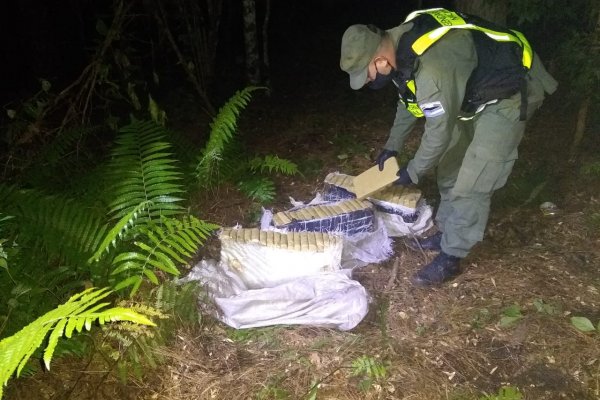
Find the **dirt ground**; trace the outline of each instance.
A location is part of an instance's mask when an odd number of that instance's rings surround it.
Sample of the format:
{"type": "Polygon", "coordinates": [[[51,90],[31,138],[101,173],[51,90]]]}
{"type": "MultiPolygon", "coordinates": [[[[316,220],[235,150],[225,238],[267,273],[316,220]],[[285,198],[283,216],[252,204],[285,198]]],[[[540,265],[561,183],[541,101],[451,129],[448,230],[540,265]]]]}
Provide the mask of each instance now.
{"type": "MultiPolygon", "coordinates": [[[[407,279],[434,256],[408,249],[402,237],[394,240],[394,254],[388,261],[358,269],[353,276],[366,287],[372,298],[368,315],[355,329],[346,332],[307,326],[284,326],[236,331],[206,316],[200,329],[179,332],[170,347],[157,349],[168,361],[147,373],[143,380],[134,380],[125,385],[111,376],[100,385],[87,384],[104,371],[83,370],[84,365],[57,362],[52,372],[22,379],[8,391],[6,399],[34,398],[163,399],[175,400],[200,399],[479,399],[498,394],[502,386],[516,387],[525,399],[600,399],[600,333],[582,334],[571,325],[570,316],[585,316],[597,325],[600,317],[600,226],[591,217],[600,211],[599,179],[580,176],[579,167],[599,150],[598,137],[586,139],[579,159],[572,165],[565,158],[575,124],[576,110],[562,105],[558,94],[551,98],[529,126],[515,170],[507,186],[496,194],[486,237],[463,262],[464,273],[452,282],[431,290],[413,287],[407,279]],[[381,366],[384,372],[371,375],[352,366],[362,358],[381,366]],[[555,216],[544,216],[538,206],[545,201],[555,202],[561,211],[555,216]],[[66,393],[83,373],[85,380],[67,397],[66,393]]],[[[271,206],[277,211],[289,207],[288,196],[309,201],[322,186],[323,177],[333,171],[355,174],[369,167],[384,142],[394,115],[394,92],[353,92],[347,86],[346,77],[340,73],[325,84],[310,77],[320,74],[317,65],[308,76],[301,76],[293,83],[280,83],[269,96],[257,94],[240,119],[241,138],[257,153],[274,154],[297,162],[304,176],[277,179],[278,200],[271,206]]],[[[250,204],[233,192],[220,192],[200,206],[205,218],[225,226],[239,222],[251,226],[250,204]]],[[[437,202],[435,186],[430,176],[420,188],[433,206],[437,202]]],[[[418,127],[407,143],[408,152],[416,148],[421,133],[418,127]]]]}

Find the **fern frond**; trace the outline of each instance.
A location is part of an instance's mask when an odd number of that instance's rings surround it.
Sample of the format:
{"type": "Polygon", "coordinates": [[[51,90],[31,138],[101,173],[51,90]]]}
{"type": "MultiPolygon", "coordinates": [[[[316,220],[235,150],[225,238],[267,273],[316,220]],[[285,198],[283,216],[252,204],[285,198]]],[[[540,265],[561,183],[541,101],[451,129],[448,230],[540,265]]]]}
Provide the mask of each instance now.
{"type": "Polygon", "coordinates": [[[251,199],[259,202],[260,203],[266,203],[270,202],[274,199],[276,194],[274,182],[264,177],[254,177],[238,183],[238,187],[241,192],[251,199]]]}
{"type": "Polygon", "coordinates": [[[106,235],[103,241],[97,248],[95,252],[88,261],[88,263],[99,261],[103,252],[109,252],[111,244],[116,248],[116,241],[124,236],[128,229],[134,226],[136,220],[141,213],[148,209],[152,205],[152,201],[146,201],[139,204],[129,213],[121,218],[117,223],[106,235]]]}
{"type": "Polygon", "coordinates": [[[43,358],[46,368],[50,369],[50,364],[58,339],[63,336],[70,337],[74,330],[81,332],[84,328],[89,330],[95,321],[102,325],[106,322],[121,321],[127,321],[143,325],[156,326],[153,322],[144,316],[130,309],[121,307],[106,308],[109,303],[98,303],[103,299],[107,297],[111,292],[106,289],[95,289],[91,288],[73,296],[65,303],[38,318],[15,334],[0,341],[0,398],[2,394],[2,389],[14,372],[19,376],[21,371],[35,350],[39,347],[50,331],[49,340],[45,350],[43,358]]]}
{"type": "Polygon", "coordinates": [[[223,105],[210,125],[211,130],[209,139],[204,149],[203,149],[196,168],[196,177],[201,185],[207,187],[214,185],[217,179],[220,161],[227,145],[232,140],[237,128],[237,119],[240,113],[247,105],[251,97],[251,93],[256,90],[266,88],[250,86],[238,91],[223,105]]]}
{"type": "Polygon", "coordinates": [[[171,145],[164,140],[168,132],[162,127],[150,121],[136,121],[121,129],[116,142],[116,146],[112,153],[113,158],[109,165],[114,183],[112,187],[113,199],[109,207],[113,218],[120,218],[128,214],[142,202],[153,202],[147,212],[148,217],[155,218],[162,216],[170,216],[182,213],[184,208],[179,204],[183,199],[177,196],[184,191],[183,186],[180,182],[182,174],[176,164],[176,160],[170,151],[171,145]]]}
{"type": "Polygon", "coordinates": [[[211,231],[216,230],[218,226],[200,220],[192,216],[187,216],[181,220],[166,218],[161,219],[162,225],[153,224],[140,228],[140,234],[145,235],[146,241],[139,239],[133,244],[137,247],[136,251],[125,252],[118,255],[113,261],[114,269],[111,275],[123,275],[127,277],[116,284],[115,291],[131,286],[130,296],[133,296],[141,283],[143,275],[155,284],[160,283],[154,271],[159,270],[175,276],[180,275],[176,263],[185,264],[187,259],[191,258],[200,246],[208,237],[211,231]]]}
{"type": "Polygon", "coordinates": [[[92,209],[86,208],[78,204],[74,200],[56,196],[47,196],[35,190],[20,190],[16,188],[0,184],[0,208],[14,216],[19,225],[19,238],[22,243],[41,244],[51,256],[65,256],[75,262],[80,262],[88,258],[103,235],[106,228],[100,215],[92,209]]]}
{"type": "Polygon", "coordinates": [[[282,159],[275,155],[267,155],[263,158],[257,157],[250,161],[250,167],[253,172],[258,172],[281,173],[287,175],[293,175],[298,174],[299,170],[296,164],[286,159],[282,159]]]}

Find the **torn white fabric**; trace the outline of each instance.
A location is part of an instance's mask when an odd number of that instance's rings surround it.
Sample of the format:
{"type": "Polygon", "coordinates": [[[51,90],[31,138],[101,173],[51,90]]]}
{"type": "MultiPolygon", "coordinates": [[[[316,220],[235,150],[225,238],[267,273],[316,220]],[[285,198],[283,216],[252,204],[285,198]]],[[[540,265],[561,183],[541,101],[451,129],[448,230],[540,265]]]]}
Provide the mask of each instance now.
{"type": "Polygon", "coordinates": [[[375,224],[376,228],[373,232],[366,232],[344,237],[343,251],[341,257],[341,267],[344,269],[351,269],[364,266],[372,263],[377,264],[386,260],[393,254],[392,241],[389,236],[385,224],[378,217],[375,224]]]}
{"type": "Polygon", "coordinates": [[[385,226],[388,236],[393,237],[402,237],[400,236],[417,237],[422,236],[425,232],[433,227],[433,209],[423,201],[417,208],[417,218],[412,222],[405,222],[402,216],[397,214],[388,213],[380,211],[376,211],[377,217],[382,221],[385,226]]]}

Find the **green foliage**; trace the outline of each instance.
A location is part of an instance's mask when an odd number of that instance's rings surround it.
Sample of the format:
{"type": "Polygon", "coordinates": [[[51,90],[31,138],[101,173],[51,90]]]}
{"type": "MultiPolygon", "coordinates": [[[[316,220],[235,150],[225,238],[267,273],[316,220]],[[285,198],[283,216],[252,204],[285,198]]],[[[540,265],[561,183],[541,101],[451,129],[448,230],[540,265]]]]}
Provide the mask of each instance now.
{"type": "Polygon", "coordinates": [[[270,202],[275,198],[276,193],[273,181],[264,177],[257,176],[249,178],[238,183],[238,189],[249,198],[263,204],[270,202]]]}
{"type": "Polygon", "coordinates": [[[256,157],[250,161],[250,168],[253,173],[258,172],[262,173],[266,172],[273,173],[281,173],[287,175],[294,175],[299,173],[298,168],[296,164],[288,160],[279,158],[280,157],[272,155],[268,155],[263,158],[260,157],[256,157]]]}
{"type": "Polygon", "coordinates": [[[480,329],[484,327],[490,322],[491,316],[489,311],[486,307],[482,309],[478,310],[477,314],[472,318],[471,322],[471,326],[475,329],[480,329]]]}
{"type": "Polygon", "coordinates": [[[368,151],[366,146],[360,142],[356,134],[352,134],[345,132],[337,132],[333,137],[331,142],[336,150],[338,159],[343,160],[349,159],[348,158],[353,155],[366,155],[368,151]]]}
{"type": "Polygon", "coordinates": [[[90,171],[97,162],[96,156],[92,150],[97,144],[91,143],[94,138],[94,134],[99,131],[96,127],[85,126],[87,127],[70,127],[59,130],[48,138],[46,143],[41,146],[38,153],[33,156],[23,172],[21,180],[27,184],[37,188],[55,192],[59,190],[64,193],[68,189],[72,189],[73,184],[80,184],[78,178],[90,171]]]}
{"type": "Polygon", "coordinates": [[[160,310],[171,317],[169,320],[187,325],[196,326],[200,321],[200,315],[198,311],[197,304],[201,294],[201,286],[196,282],[190,282],[179,284],[172,281],[166,281],[155,289],[154,294],[154,307],[160,310]]]}
{"type": "Polygon", "coordinates": [[[177,332],[179,327],[183,326],[187,327],[197,325],[199,321],[199,316],[197,304],[200,287],[195,281],[180,285],[172,281],[166,281],[153,290],[142,293],[140,301],[123,301],[118,304],[123,307],[128,307],[141,314],[151,318],[158,324],[151,329],[147,327],[127,323],[103,327],[104,336],[102,339],[101,350],[105,355],[104,359],[111,361],[108,368],[114,366],[121,381],[125,383],[131,375],[141,380],[149,369],[155,368],[165,360],[162,352],[156,350],[164,347],[177,332]]]}
{"type": "Polygon", "coordinates": [[[290,393],[283,388],[279,387],[277,383],[270,383],[265,386],[259,391],[255,397],[256,400],[283,400],[291,398],[290,393]]]}
{"type": "Polygon", "coordinates": [[[523,318],[523,314],[522,314],[520,306],[518,304],[514,304],[505,308],[502,313],[502,316],[499,323],[501,327],[505,328],[513,326],[518,321],[523,318]]]}
{"type": "Polygon", "coordinates": [[[266,173],[292,175],[299,173],[297,165],[290,161],[274,155],[256,156],[252,158],[247,158],[243,148],[238,141],[233,140],[237,127],[237,119],[242,109],[246,107],[250,99],[251,92],[258,89],[265,89],[258,87],[248,87],[235,93],[221,109],[210,125],[211,129],[209,140],[202,151],[195,170],[195,175],[200,186],[206,189],[218,186],[220,183],[228,181],[235,184],[241,192],[251,199],[263,203],[271,202],[275,197],[275,186],[271,180],[261,175],[266,173]]]}
{"type": "Polygon", "coordinates": [[[90,263],[94,261],[99,261],[102,255],[105,251],[109,253],[111,245],[116,248],[117,243],[117,239],[122,239],[129,229],[134,227],[136,221],[140,213],[146,210],[152,202],[148,201],[144,201],[136,206],[127,214],[120,219],[113,228],[108,231],[102,242],[97,247],[95,252],[88,261],[90,263]]]}
{"type": "Polygon", "coordinates": [[[280,335],[277,334],[283,328],[280,326],[273,326],[271,327],[252,328],[244,329],[237,329],[227,328],[227,337],[235,342],[246,343],[252,342],[261,344],[261,346],[266,348],[280,346],[280,335]]]}
{"type": "Polygon", "coordinates": [[[534,307],[536,308],[537,312],[549,315],[556,315],[560,314],[560,312],[559,308],[555,305],[544,302],[542,299],[535,299],[533,302],[534,307]]]}
{"type": "Polygon", "coordinates": [[[317,400],[320,381],[313,379],[311,383],[310,389],[304,398],[304,400],[317,400]]]}
{"type": "Polygon", "coordinates": [[[176,165],[177,160],[172,157],[171,146],[165,139],[168,133],[163,127],[150,121],[135,121],[120,130],[109,166],[112,184],[110,193],[112,197],[109,207],[112,218],[120,218],[129,213],[141,203],[148,202],[147,217],[153,219],[163,216],[172,216],[183,213],[183,207],[179,204],[183,199],[175,196],[185,191],[179,182],[182,174],[176,165]]]}
{"type": "Polygon", "coordinates": [[[320,176],[323,172],[325,165],[321,158],[307,156],[298,161],[298,166],[299,174],[308,178],[315,178],[320,176]]]}
{"type": "Polygon", "coordinates": [[[103,327],[104,336],[102,340],[101,351],[106,353],[105,359],[112,360],[116,368],[117,373],[122,382],[126,382],[130,374],[141,380],[146,367],[155,368],[162,360],[162,356],[155,350],[166,343],[160,329],[163,322],[170,317],[160,310],[150,306],[138,303],[121,301],[119,306],[128,308],[144,316],[154,319],[159,324],[151,329],[146,326],[129,323],[116,324],[103,327]]]}
{"type": "Polygon", "coordinates": [[[0,268],[8,270],[8,262],[9,254],[5,248],[5,244],[8,240],[3,233],[3,225],[9,220],[13,218],[12,216],[7,216],[0,213],[0,268]]]}
{"type": "Polygon", "coordinates": [[[547,54],[546,60],[553,58],[559,72],[554,75],[562,82],[568,83],[569,89],[563,93],[570,97],[577,96],[598,96],[596,88],[600,82],[597,66],[600,62],[600,53],[594,50],[597,45],[594,38],[599,9],[596,2],[592,0],[571,0],[566,8],[563,0],[510,0],[510,13],[516,18],[521,30],[529,40],[538,53],[547,54]],[[550,30],[553,35],[547,35],[550,30]]]}
{"type": "Polygon", "coordinates": [[[111,292],[106,289],[95,289],[91,288],[73,296],[65,303],[38,318],[15,334],[0,341],[0,398],[2,394],[2,388],[15,371],[18,377],[33,353],[42,343],[46,337],[50,333],[43,357],[46,368],[50,369],[50,363],[59,338],[63,336],[70,338],[74,331],[81,332],[84,328],[89,331],[93,323],[105,324],[105,322],[128,321],[133,323],[154,326],[153,322],[144,316],[130,309],[121,307],[106,308],[109,303],[99,301],[106,298],[111,292]]]}
{"type": "Polygon", "coordinates": [[[497,395],[491,394],[493,395],[486,395],[478,400],[522,400],[523,397],[518,388],[508,386],[500,388],[497,395]]]}
{"type": "Polygon", "coordinates": [[[161,271],[177,277],[179,273],[175,263],[186,263],[185,259],[191,257],[207,238],[211,231],[217,229],[217,225],[207,223],[192,216],[188,216],[180,220],[169,218],[163,218],[160,224],[153,224],[141,227],[138,232],[140,235],[134,242],[135,249],[119,254],[114,258],[112,276],[118,276],[115,290],[120,290],[127,287],[131,287],[130,297],[136,293],[145,277],[153,284],[158,285],[159,281],[155,271],[161,271]]]}
{"type": "Polygon", "coordinates": [[[597,99],[599,98],[598,91],[594,89],[600,85],[600,74],[597,67],[600,63],[600,52],[596,51],[592,51],[593,47],[598,45],[592,32],[572,32],[570,36],[563,41],[559,50],[558,60],[560,64],[561,71],[567,76],[574,78],[569,82],[571,95],[575,94],[581,96],[590,95],[597,99]]]}
{"type": "Polygon", "coordinates": [[[374,382],[379,382],[386,378],[387,374],[387,369],[384,363],[370,356],[362,356],[352,361],[352,375],[355,376],[360,377],[359,387],[363,390],[368,390],[374,382]]]}
{"type": "Polygon", "coordinates": [[[582,165],[580,169],[580,171],[581,175],[592,178],[599,178],[600,176],[600,161],[591,161],[593,162],[588,162],[582,165]]]}
{"type": "Polygon", "coordinates": [[[251,97],[253,91],[264,88],[251,86],[239,91],[238,91],[222,106],[217,115],[210,124],[211,132],[207,143],[202,151],[196,167],[196,176],[201,186],[206,187],[214,187],[219,182],[219,164],[223,158],[223,154],[236,133],[237,127],[237,120],[240,113],[247,105],[251,97]]]}
{"type": "Polygon", "coordinates": [[[596,328],[588,318],[579,316],[573,316],[570,321],[573,326],[578,330],[582,332],[595,332],[600,333],[600,320],[596,328]]]}
{"type": "Polygon", "coordinates": [[[14,216],[15,222],[18,226],[18,235],[21,246],[27,246],[30,252],[35,251],[43,252],[47,261],[49,259],[67,260],[75,264],[84,261],[98,244],[106,228],[101,217],[97,211],[80,205],[75,200],[58,196],[50,196],[33,189],[23,190],[0,184],[0,208],[14,216]]]}

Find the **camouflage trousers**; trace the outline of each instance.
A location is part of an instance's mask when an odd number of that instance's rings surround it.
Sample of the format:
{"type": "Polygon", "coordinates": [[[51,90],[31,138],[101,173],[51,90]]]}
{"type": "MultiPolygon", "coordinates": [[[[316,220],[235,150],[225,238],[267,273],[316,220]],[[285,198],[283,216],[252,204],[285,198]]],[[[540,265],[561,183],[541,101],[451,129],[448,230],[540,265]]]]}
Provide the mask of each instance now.
{"type": "MultiPolygon", "coordinates": [[[[451,141],[437,168],[437,182],[441,200],[436,216],[436,224],[443,233],[441,244],[442,251],[452,256],[465,257],[474,245],[483,239],[490,209],[492,194],[498,189],[504,186],[518,156],[518,146],[524,134],[526,122],[519,120],[519,110],[520,98],[515,97],[501,101],[488,107],[471,120],[465,121],[459,120],[454,128],[451,141]]],[[[528,119],[542,103],[528,105],[528,119]]]]}

